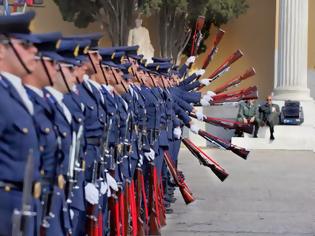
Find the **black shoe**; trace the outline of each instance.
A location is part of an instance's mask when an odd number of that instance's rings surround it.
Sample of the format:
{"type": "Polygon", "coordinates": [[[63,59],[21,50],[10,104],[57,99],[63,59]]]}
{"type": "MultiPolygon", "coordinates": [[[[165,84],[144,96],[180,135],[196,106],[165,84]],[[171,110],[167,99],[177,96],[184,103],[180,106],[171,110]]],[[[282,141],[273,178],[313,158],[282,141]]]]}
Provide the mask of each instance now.
{"type": "Polygon", "coordinates": [[[273,134],[272,135],[271,133],[270,140],[275,140],[275,138],[273,134]]]}
{"type": "Polygon", "coordinates": [[[166,214],[172,214],[173,213],[173,209],[169,208],[166,208],[165,211],[166,214]]]}
{"type": "Polygon", "coordinates": [[[258,138],[257,134],[254,134],[253,138],[258,138]]]}
{"type": "Polygon", "coordinates": [[[174,197],[169,196],[165,196],[164,199],[165,201],[171,203],[175,203],[176,200],[178,200],[174,197]]]}
{"type": "Polygon", "coordinates": [[[171,206],[172,205],[168,202],[164,200],[164,207],[166,208],[170,208],[171,206]]]}

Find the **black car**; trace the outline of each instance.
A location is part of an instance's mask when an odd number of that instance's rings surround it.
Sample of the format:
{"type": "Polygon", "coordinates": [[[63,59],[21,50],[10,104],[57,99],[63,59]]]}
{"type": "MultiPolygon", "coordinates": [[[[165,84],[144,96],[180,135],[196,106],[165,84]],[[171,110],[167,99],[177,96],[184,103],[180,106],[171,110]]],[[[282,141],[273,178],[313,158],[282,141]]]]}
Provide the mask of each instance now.
{"type": "Polygon", "coordinates": [[[304,122],[304,118],[303,109],[299,101],[286,100],[284,105],[281,109],[280,120],[281,124],[286,125],[300,125],[304,122]]]}

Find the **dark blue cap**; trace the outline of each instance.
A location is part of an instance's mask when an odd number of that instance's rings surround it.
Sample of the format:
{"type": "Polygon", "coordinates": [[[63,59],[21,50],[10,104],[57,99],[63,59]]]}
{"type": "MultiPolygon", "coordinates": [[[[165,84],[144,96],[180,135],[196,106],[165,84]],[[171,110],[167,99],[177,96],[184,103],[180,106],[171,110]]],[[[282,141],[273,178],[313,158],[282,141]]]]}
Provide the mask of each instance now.
{"type": "Polygon", "coordinates": [[[53,33],[37,34],[33,34],[39,41],[39,42],[34,44],[40,52],[45,51],[55,51],[58,45],[59,40],[61,39],[62,35],[60,32],[51,32],[53,33]]]}
{"type": "Polygon", "coordinates": [[[103,34],[101,33],[90,33],[92,34],[77,35],[67,36],[63,37],[66,39],[77,40],[82,40],[82,39],[86,40],[90,40],[90,47],[89,45],[90,50],[96,50],[98,49],[98,45],[99,41],[103,36],[103,34]]]}
{"type": "Polygon", "coordinates": [[[35,17],[35,13],[34,11],[30,11],[25,13],[5,16],[0,16],[0,34],[2,34],[9,35],[13,33],[24,34],[29,34],[30,32],[29,27],[30,23],[33,19],[35,17]]]}
{"type": "Polygon", "coordinates": [[[152,57],[153,62],[156,63],[165,63],[166,62],[171,63],[172,59],[168,58],[162,58],[156,57],[152,57]]]}
{"type": "Polygon", "coordinates": [[[113,48],[99,48],[98,51],[99,53],[102,57],[103,61],[108,61],[112,60],[112,56],[113,57],[115,53],[115,49],[113,48]]]}
{"type": "Polygon", "coordinates": [[[137,50],[138,52],[139,46],[137,45],[133,46],[121,46],[115,47],[115,50],[118,52],[123,52],[121,51],[125,52],[125,53],[127,56],[132,55],[137,55],[137,50]]]}

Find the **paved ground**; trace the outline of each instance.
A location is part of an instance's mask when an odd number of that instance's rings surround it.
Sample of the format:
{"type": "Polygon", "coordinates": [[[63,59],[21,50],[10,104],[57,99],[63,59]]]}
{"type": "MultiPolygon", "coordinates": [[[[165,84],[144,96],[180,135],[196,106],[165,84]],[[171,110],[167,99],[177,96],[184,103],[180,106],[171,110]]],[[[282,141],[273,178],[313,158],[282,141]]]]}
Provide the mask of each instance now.
{"type": "Polygon", "coordinates": [[[186,206],[177,190],[176,194],[177,200],[173,206],[174,214],[167,216],[167,225],[161,233],[168,236],[172,235],[184,236],[188,235],[237,236],[315,236],[315,153],[299,151],[252,151],[247,162],[231,153],[219,150],[206,150],[206,152],[215,158],[230,174],[227,180],[222,183],[213,175],[209,169],[199,165],[198,161],[184,149],[181,152],[181,162],[179,168],[184,171],[187,181],[197,200],[189,206],[186,206]]]}

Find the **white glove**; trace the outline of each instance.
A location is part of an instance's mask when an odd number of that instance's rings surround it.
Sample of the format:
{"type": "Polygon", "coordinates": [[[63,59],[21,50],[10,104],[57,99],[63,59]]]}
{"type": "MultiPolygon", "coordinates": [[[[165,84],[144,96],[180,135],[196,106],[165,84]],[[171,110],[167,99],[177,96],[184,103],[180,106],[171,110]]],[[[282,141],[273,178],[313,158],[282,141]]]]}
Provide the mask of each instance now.
{"type": "Polygon", "coordinates": [[[206,100],[205,101],[209,102],[213,100],[211,96],[207,94],[203,96],[202,99],[206,100]]]}
{"type": "Polygon", "coordinates": [[[151,148],[150,147],[150,152],[145,152],[144,154],[148,161],[154,161],[155,157],[155,151],[151,148]]]}
{"type": "Polygon", "coordinates": [[[102,183],[101,181],[100,188],[100,192],[103,196],[107,191],[108,189],[108,187],[107,183],[103,181],[102,183]]]}
{"type": "Polygon", "coordinates": [[[186,60],[185,64],[188,66],[193,63],[195,62],[196,57],[195,56],[191,56],[186,60]]]}
{"type": "Polygon", "coordinates": [[[173,132],[174,136],[176,139],[180,139],[182,132],[181,128],[179,127],[175,127],[177,128],[174,128],[173,132]]]}
{"type": "Polygon", "coordinates": [[[138,167],[142,167],[143,163],[143,155],[141,154],[139,154],[138,165],[138,167]]]}
{"type": "Polygon", "coordinates": [[[199,130],[199,128],[194,124],[193,123],[190,127],[191,132],[196,133],[194,134],[198,134],[199,130]]]}
{"type": "Polygon", "coordinates": [[[210,106],[209,100],[208,102],[207,100],[203,98],[200,100],[200,104],[205,107],[208,106],[210,106]]]}
{"type": "Polygon", "coordinates": [[[107,184],[112,190],[117,191],[118,191],[118,186],[116,180],[108,173],[106,173],[107,184]]]}
{"type": "Polygon", "coordinates": [[[200,69],[198,70],[194,73],[198,76],[202,76],[205,72],[205,70],[204,69],[200,69]]]}
{"type": "Polygon", "coordinates": [[[74,216],[74,212],[71,208],[69,212],[70,212],[70,219],[73,220],[74,216]]]}
{"type": "Polygon", "coordinates": [[[206,86],[210,85],[210,80],[208,79],[203,79],[199,81],[201,82],[200,83],[206,86]]]}
{"type": "Polygon", "coordinates": [[[209,90],[208,92],[207,90],[207,95],[210,95],[212,97],[216,95],[216,93],[214,93],[214,92],[209,90]]]}
{"type": "Polygon", "coordinates": [[[95,185],[91,183],[87,183],[85,186],[85,197],[88,202],[93,205],[98,204],[99,200],[99,192],[95,185]]]}
{"type": "Polygon", "coordinates": [[[203,121],[204,117],[205,117],[203,113],[204,112],[199,111],[195,112],[196,115],[198,120],[203,121]]]}

